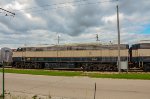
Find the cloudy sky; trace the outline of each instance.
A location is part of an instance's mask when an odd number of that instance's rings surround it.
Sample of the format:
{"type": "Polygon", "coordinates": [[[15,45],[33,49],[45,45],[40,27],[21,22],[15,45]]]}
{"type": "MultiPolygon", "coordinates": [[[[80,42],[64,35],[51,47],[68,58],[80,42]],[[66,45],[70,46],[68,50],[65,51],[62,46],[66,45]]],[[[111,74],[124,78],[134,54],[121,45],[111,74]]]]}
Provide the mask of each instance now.
{"type": "Polygon", "coordinates": [[[114,42],[112,43],[117,43],[117,33],[116,10],[116,5],[119,4],[120,20],[121,43],[133,44],[141,40],[150,40],[150,0],[120,0],[117,3],[116,0],[1,0],[0,5],[1,8],[8,10],[16,14],[14,17],[10,14],[0,10],[0,47],[7,47],[16,48],[24,45],[24,44],[28,45],[35,44],[56,44],[58,34],[60,37],[60,43],[63,44],[67,43],[92,42],[96,42],[96,34],[98,34],[100,42],[105,43],[114,42]]]}

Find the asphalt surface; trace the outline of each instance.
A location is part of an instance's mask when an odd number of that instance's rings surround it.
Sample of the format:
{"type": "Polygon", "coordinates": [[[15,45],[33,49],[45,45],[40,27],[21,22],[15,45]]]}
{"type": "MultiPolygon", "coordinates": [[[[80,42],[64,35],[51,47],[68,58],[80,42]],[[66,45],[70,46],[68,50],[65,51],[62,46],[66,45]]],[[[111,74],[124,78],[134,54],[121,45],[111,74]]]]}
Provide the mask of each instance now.
{"type": "MultiPolygon", "coordinates": [[[[33,75],[19,74],[12,74],[8,73],[10,74],[6,74],[5,85],[7,94],[24,95],[32,96],[37,95],[38,95],[44,98],[49,96],[54,97],[50,99],[94,99],[94,92],[95,84],[96,82],[96,97],[95,99],[150,99],[150,80],[135,80],[115,79],[102,79],[98,78],[78,77],[68,77],[48,76],[33,75]]],[[[2,80],[0,77],[0,91],[2,88],[2,80]]],[[[51,98],[46,98],[49,99],[51,98]]]]}

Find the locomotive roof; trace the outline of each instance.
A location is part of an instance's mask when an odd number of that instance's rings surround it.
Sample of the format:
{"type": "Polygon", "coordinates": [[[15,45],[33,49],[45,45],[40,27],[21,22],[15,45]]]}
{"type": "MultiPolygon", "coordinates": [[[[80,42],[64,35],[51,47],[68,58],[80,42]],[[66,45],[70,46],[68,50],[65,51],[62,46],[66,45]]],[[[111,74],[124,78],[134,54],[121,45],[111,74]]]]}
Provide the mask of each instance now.
{"type": "MultiPolygon", "coordinates": [[[[106,44],[108,45],[104,45],[97,43],[92,44],[94,43],[92,43],[88,44],[90,43],[83,44],[79,44],[75,43],[77,44],[73,44],[59,45],[47,45],[33,46],[30,47],[30,46],[21,47],[16,50],[19,51],[26,51],[24,50],[29,51],[40,51],[55,50],[93,50],[108,49],[118,49],[118,44],[108,44],[110,45],[106,44]]],[[[120,44],[120,48],[123,49],[128,49],[129,47],[129,45],[127,44],[120,44]]]]}
{"type": "MultiPolygon", "coordinates": [[[[71,44],[58,44],[60,45],[53,44],[49,45],[51,44],[45,44],[35,45],[31,45],[20,47],[21,48],[36,48],[41,47],[39,48],[44,47],[53,47],[57,46],[61,47],[74,46],[80,47],[81,46],[118,46],[118,44],[108,44],[94,43],[73,43],[71,44]]],[[[129,45],[127,44],[121,44],[119,45],[124,46],[129,45]]]]}
{"type": "Polygon", "coordinates": [[[132,45],[132,49],[150,49],[150,43],[140,43],[132,45]]]}
{"type": "Polygon", "coordinates": [[[142,40],[138,42],[138,44],[142,44],[145,43],[143,44],[147,43],[150,44],[150,40],[142,40]]]}

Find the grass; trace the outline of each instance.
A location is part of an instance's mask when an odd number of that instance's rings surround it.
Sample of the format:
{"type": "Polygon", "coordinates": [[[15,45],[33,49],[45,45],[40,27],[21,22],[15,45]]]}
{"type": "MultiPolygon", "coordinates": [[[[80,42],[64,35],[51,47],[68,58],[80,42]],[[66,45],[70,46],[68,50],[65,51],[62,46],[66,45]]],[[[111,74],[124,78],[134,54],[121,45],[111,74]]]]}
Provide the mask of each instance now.
{"type": "MultiPolygon", "coordinates": [[[[62,71],[57,71],[43,70],[39,70],[31,69],[33,70],[27,69],[5,69],[5,72],[8,73],[24,74],[40,75],[44,75],[55,76],[80,76],[81,74],[81,72],[76,72],[62,71]]],[[[0,69],[0,72],[2,72],[2,69],[0,69]]]]}
{"type": "MultiPolygon", "coordinates": [[[[150,80],[150,73],[143,73],[145,72],[141,73],[124,73],[118,74],[117,72],[115,73],[111,73],[105,72],[107,73],[103,72],[105,73],[98,72],[94,73],[96,72],[88,72],[72,71],[60,71],[44,70],[35,70],[19,69],[5,69],[5,72],[8,73],[24,74],[40,75],[56,76],[82,76],[96,78],[106,78],[121,79],[139,79],[146,80],[150,80]]],[[[0,69],[0,72],[2,72],[2,69],[0,69]]]]}
{"type": "Polygon", "coordinates": [[[126,73],[122,74],[101,74],[99,75],[95,73],[96,74],[92,73],[94,74],[89,75],[90,77],[99,78],[107,78],[120,79],[139,79],[146,80],[150,80],[150,74],[145,74],[147,73],[142,74],[132,73],[124,74],[126,73]]]}

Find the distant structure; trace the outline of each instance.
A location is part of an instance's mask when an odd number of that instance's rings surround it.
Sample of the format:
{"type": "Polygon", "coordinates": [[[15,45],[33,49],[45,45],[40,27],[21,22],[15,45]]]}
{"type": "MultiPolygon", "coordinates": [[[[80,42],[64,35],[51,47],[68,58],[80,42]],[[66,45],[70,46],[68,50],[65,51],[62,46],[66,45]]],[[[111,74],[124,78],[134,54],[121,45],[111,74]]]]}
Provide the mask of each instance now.
{"type": "Polygon", "coordinates": [[[57,43],[56,45],[60,45],[61,44],[60,41],[64,40],[60,38],[62,37],[61,36],[58,32],[57,35],[57,39],[56,37],[57,43]]]}
{"type": "Polygon", "coordinates": [[[141,40],[137,43],[150,43],[150,40],[141,40]]]}
{"type": "Polygon", "coordinates": [[[97,42],[101,40],[99,40],[99,35],[97,33],[96,36],[96,40],[97,42]]]}
{"type": "Polygon", "coordinates": [[[60,39],[60,35],[58,35],[57,38],[57,43],[59,46],[60,39]]]}
{"type": "Polygon", "coordinates": [[[112,45],[113,44],[112,41],[109,41],[109,44],[112,45]]]}

